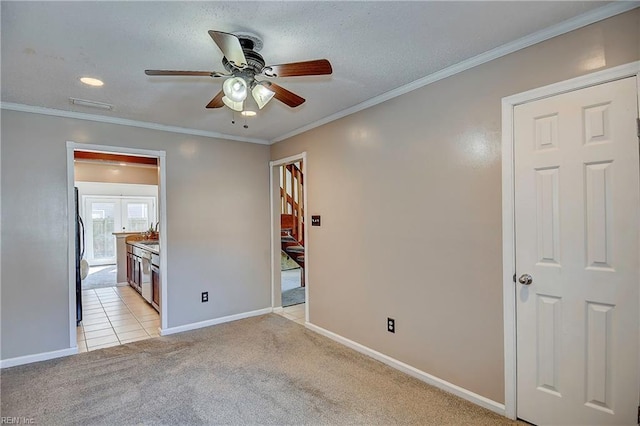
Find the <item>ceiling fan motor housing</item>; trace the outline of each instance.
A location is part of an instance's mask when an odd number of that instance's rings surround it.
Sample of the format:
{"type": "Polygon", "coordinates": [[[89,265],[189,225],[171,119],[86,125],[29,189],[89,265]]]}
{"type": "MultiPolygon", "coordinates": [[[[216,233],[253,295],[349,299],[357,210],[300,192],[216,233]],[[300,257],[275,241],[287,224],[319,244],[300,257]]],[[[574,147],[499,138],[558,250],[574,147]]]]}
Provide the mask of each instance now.
{"type": "Polygon", "coordinates": [[[248,38],[238,37],[248,65],[243,69],[239,69],[229,62],[227,58],[223,56],[222,62],[225,69],[229,72],[235,75],[238,74],[239,70],[248,77],[253,78],[256,74],[260,74],[265,66],[265,62],[262,56],[254,50],[255,42],[254,40],[248,38]]]}

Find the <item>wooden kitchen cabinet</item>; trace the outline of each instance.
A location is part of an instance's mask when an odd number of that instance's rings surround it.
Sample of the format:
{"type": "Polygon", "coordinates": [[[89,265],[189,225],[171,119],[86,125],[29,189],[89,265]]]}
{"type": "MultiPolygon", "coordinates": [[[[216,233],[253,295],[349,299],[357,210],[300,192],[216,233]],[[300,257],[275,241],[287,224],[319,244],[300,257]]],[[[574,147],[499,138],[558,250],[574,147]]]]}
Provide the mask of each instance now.
{"type": "Polygon", "coordinates": [[[134,277],[133,275],[135,289],[139,292],[141,291],[142,281],[141,275],[142,271],[142,260],[139,256],[135,255],[133,255],[134,277]]]}
{"type": "Polygon", "coordinates": [[[133,275],[132,272],[132,266],[131,257],[132,257],[131,253],[127,252],[126,255],[126,278],[128,283],[131,284],[133,275]]]}
{"type": "Polygon", "coordinates": [[[151,259],[151,263],[150,267],[151,271],[152,295],[152,305],[155,309],[159,311],[160,307],[160,269],[159,267],[160,263],[160,259],[158,254],[152,254],[151,259]]]}
{"type": "Polygon", "coordinates": [[[132,252],[132,247],[131,245],[127,245],[126,261],[127,267],[127,281],[133,288],[134,286],[134,276],[135,272],[134,265],[134,256],[132,252]]]}
{"type": "Polygon", "coordinates": [[[142,259],[136,255],[131,245],[127,244],[127,281],[133,289],[134,288],[137,292],[141,291],[142,276],[141,278],[142,266],[142,259]]]}
{"type": "Polygon", "coordinates": [[[127,280],[131,287],[135,289],[138,293],[159,312],[160,310],[160,293],[161,289],[160,266],[160,257],[157,251],[159,249],[152,244],[134,242],[132,243],[127,243],[126,254],[126,258],[127,280]]]}
{"type": "Polygon", "coordinates": [[[157,309],[159,309],[160,303],[160,271],[158,267],[152,265],[151,269],[152,289],[152,305],[157,309]]]}

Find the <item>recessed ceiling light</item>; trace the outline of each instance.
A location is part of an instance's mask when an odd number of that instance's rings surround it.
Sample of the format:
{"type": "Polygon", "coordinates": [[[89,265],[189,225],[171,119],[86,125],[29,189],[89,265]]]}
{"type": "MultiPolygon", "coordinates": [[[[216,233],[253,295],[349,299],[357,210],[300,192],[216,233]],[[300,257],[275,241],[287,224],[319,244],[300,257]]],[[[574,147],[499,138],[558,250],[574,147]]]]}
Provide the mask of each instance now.
{"type": "Polygon", "coordinates": [[[252,117],[256,115],[256,111],[246,110],[241,112],[242,115],[248,117],[252,117]]]}
{"type": "Polygon", "coordinates": [[[83,77],[79,79],[81,80],[80,81],[85,84],[91,86],[99,87],[104,85],[103,81],[100,80],[95,78],[87,77],[83,77]]]}

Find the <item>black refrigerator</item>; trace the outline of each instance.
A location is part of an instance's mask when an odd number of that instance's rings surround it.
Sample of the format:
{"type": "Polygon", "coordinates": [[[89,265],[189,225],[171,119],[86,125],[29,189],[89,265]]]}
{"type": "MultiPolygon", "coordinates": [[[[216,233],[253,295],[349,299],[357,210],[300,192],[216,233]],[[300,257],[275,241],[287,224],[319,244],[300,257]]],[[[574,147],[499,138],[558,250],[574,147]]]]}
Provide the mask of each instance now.
{"type": "Polygon", "coordinates": [[[74,188],[75,194],[75,252],[76,286],[76,313],[77,325],[79,325],[82,320],[82,289],[81,266],[81,260],[84,256],[85,242],[85,232],[84,225],[79,212],[78,187],[74,188]]]}

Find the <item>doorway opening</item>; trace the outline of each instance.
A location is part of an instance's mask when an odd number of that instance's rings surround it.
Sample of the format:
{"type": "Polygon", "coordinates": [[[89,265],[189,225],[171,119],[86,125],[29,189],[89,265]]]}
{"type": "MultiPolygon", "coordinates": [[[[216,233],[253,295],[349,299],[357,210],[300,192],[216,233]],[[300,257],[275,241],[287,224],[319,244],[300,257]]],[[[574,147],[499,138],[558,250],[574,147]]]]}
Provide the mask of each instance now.
{"type": "Polygon", "coordinates": [[[166,292],[166,280],[161,280],[166,263],[160,229],[164,229],[166,205],[165,201],[164,152],[67,143],[69,197],[71,215],[70,231],[70,299],[71,347],[77,346],[80,353],[159,336],[161,328],[166,328],[166,305],[161,294],[166,292]]]}
{"type": "Polygon", "coordinates": [[[277,161],[271,163],[271,191],[272,213],[273,261],[272,294],[274,311],[289,319],[302,324],[308,321],[308,253],[306,221],[307,214],[306,203],[306,153],[277,161]]]}

